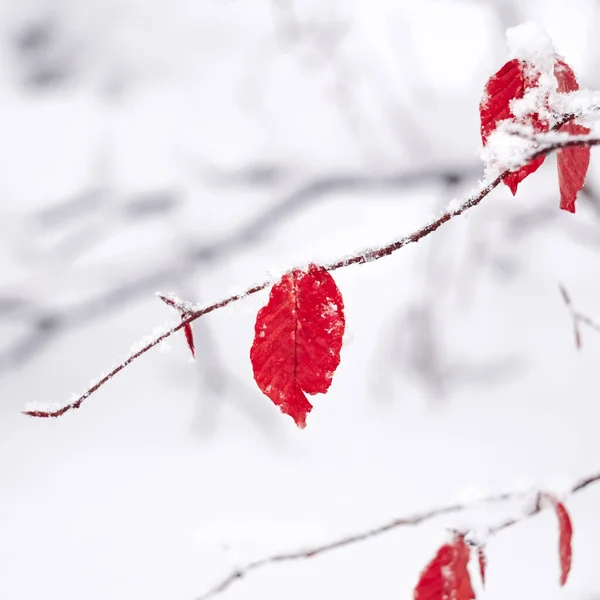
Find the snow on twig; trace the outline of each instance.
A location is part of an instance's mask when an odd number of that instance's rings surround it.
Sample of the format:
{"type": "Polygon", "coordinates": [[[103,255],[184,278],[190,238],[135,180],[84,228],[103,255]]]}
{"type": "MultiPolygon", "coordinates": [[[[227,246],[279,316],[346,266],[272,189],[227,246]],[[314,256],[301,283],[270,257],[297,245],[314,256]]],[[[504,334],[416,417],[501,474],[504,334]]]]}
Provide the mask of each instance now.
{"type": "MultiPolygon", "coordinates": [[[[401,527],[414,526],[433,519],[447,515],[471,510],[487,504],[516,501],[523,498],[526,494],[522,492],[508,492],[503,494],[492,495],[471,503],[462,503],[451,504],[404,517],[400,517],[376,527],[372,528],[322,544],[295,551],[276,554],[250,562],[243,566],[232,571],[207,592],[199,596],[194,600],[208,600],[222,593],[235,583],[254,571],[283,562],[292,562],[307,559],[341,548],[365,541],[401,527]]],[[[550,505],[539,501],[540,491],[534,493],[535,501],[519,516],[506,520],[495,526],[488,529],[487,536],[488,538],[523,521],[532,517],[550,507],[550,505]]],[[[567,496],[571,496],[593,484],[600,481],[600,472],[574,482],[568,491],[567,496]]]]}
{"type": "MultiPolygon", "coordinates": [[[[79,408],[83,402],[131,363],[175,333],[183,329],[198,318],[265,289],[275,282],[266,280],[241,292],[207,305],[196,305],[182,301],[170,295],[159,294],[160,298],[167,304],[180,310],[182,317],[180,322],[161,331],[149,339],[144,338],[124,360],[107,373],[91,384],[87,390],[69,403],[57,409],[44,409],[37,406],[22,411],[25,415],[42,418],[56,418],[73,409],[79,408]]],[[[494,177],[483,181],[477,189],[462,202],[452,201],[443,213],[415,231],[385,245],[367,249],[322,266],[329,272],[355,264],[365,264],[388,256],[410,244],[418,242],[455,217],[460,215],[477,205],[492,191],[517,167],[513,166],[494,177]]],[[[543,153],[548,154],[563,147],[600,144],[600,139],[589,136],[573,136],[546,142],[543,136],[552,134],[541,134],[540,147],[534,148],[535,155],[529,156],[528,160],[543,153]]],[[[567,115],[554,126],[555,132],[567,122],[573,119],[575,115],[567,115]]]]}

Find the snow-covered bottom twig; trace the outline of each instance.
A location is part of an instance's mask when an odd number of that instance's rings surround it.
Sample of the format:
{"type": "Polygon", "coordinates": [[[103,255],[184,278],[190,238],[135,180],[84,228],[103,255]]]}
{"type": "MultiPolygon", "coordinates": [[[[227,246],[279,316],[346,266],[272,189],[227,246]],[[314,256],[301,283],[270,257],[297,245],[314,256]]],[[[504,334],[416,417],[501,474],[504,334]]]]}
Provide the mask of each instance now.
{"type": "MultiPolygon", "coordinates": [[[[73,409],[79,408],[83,402],[131,363],[175,333],[186,328],[195,320],[205,315],[265,289],[274,283],[270,279],[249,287],[244,291],[207,305],[198,306],[164,295],[159,295],[164,302],[180,311],[182,317],[179,323],[161,331],[135,348],[125,359],[107,373],[91,384],[84,393],[76,397],[69,403],[59,408],[43,408],[36,406],[22,411],[25,415],[42,418],[56,418],[73,409]]],[[[431,234],[444,224],[477,205],[507,177],[511,172],[519,167],[523,158],[494,177],[483,181],[477,190],[460,203],[454,199],[443,213],[415,231],[388,244],[367,249],[322,266],[326,271],[332,271],[355,264],[365,264],[390,255],[408,245],[417,242],[431,234]]],[[[544,138],[543,136],[562,135],[552,133],[542,134],[538,146],[528,150],[527,160],[542,154],[548,154],[563,147],[599,145],[600,140],[591,136],[577,136],[554,138],[544,138]]],[[[561,126],[573,119],[576,115],[567,115],[555,125],[554,130],[558,131],[561,126]]]]}
{"type": "MultiPolygon", "coordinates": [[[[527,493],[521,492],[509,492],[485,497],[471,503],[457,503],[439,507],[404,517],[400,517],[376,527],[372,528],[322,544],[295,551],[276,554],[250,562],[243,566],[232,571],[211,589],[196,598],[196,600],[208,600],[227,590],[230,586],[254,571],[283,562],[292,562],[311,558],[334,550],[365,541],[401,527],[418,525],[429,520],[451,514],[477,509],[483,505],[520,500],[526,499],[527,493]]],[[[541,501],[543,493],[539,491],[533,493],[533,502],[527,502],[524,510],[519,516],[508,519],[488,529],[485,541],[496,534],[538,514],[551,506],[541,501]]],[[[600,481],[600,472],[574,482],[567,492],[567,496],[571,496],[593,484],[600,481]]]]}
{"type": "Polygon", "coordinates": [[[486,173],[489,177],[493,177],[501,170],[517,171],[529,163],[541,157],[562,149],[573,147],[591,147],[600,145],[600,137],[594,134],[574,135],[567,132],[558,131],[564,124],[577,118],[577,114],[570,114],[562,118],[549,132],[536,132],[531,126],[505,121],[491,135],[482,151],[482,157],[486,165],[486,173]]]}

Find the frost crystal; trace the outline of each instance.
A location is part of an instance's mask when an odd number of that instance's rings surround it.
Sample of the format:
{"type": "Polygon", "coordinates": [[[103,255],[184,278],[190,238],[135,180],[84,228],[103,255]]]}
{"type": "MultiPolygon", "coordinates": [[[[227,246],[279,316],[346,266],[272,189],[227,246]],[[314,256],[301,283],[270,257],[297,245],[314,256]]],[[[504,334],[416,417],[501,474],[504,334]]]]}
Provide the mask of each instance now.
{"type": "Polygon", "coordinates": [[[512,56],[524,62],[526,75],[536,82],[534,87],[526,91],[523,98],[513,100],[510,104],[511,111],[517,119],[522,119],[529,115],[536,114],[543,122],[552,120],[552,113],[548,110],[546,99],[554,94],[557,84],[554,74],[554,66],[556,58],[556,53],[550,38],[543,28],[535,23],[529,22],[507,30],[507,42],[512,56]]]}

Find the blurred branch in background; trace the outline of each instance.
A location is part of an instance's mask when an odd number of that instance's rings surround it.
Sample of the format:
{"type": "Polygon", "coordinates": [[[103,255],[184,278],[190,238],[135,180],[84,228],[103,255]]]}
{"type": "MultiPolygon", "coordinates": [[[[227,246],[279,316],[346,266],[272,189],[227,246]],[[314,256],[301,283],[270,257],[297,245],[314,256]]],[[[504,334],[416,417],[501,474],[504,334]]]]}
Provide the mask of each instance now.
{"type": "Polygon", "coordinates": [[[575,345],[578,351],[582,348],[582,338],[580,325],[584,325],[595,331],[600,333],[600,324],[585,314],[576,309],[573,305],[570,295],[564,286],[560,284],[559,288],[563,299],[570,313],[572,319],[575,345]]]}
{"type": "MultiPolygon", "coordinates": [[[[30,297],[22,297],[12,290],[0,291],[0,319],[17,320],[27,328],[26,333],[0,350],[0,372],[17,367],[35,355],[58,335],[124,308],[141,297],[169,284],[183,272],[188,278],[201,266],[225,259],[256,244],[283,221],[291,218],[314,203],[340,191],[360,193],[383,190],[404,191],[416,186],[425,186],[464,181],[479,171],[477,165],[460,168],[429,169],[383,176],[364,174],[342,174],[317,177],[299,185],[270,206],[259,212],[235,230],[217,241],[206,243],[185,242],[186,251],[174,264],[151,269],[141,275],[133,275],[130,281],[77,304],[58,309],[51,309],[39,305],[40,299],[46,297],[34,291],[30,297]]],[[[60,226],[84,213],[96,211],[103,206],[102,196],[93,190],[36,215],[33,219],[45,228],[60,226]]],[[[141,198],[137,197],[122,202],[121,215],[131,215],[136,221],[141,215],[162,217],[166,210],[175,210],[178,201],[175,192],[161,192],[141,198]]],[[[369,196],[353,196],[357,202],[368,201],[369,196]]],[[[89,236],[81,236],[76,232],[75,236],[87,245],[89,236]]],[[[101,212],[97,217],[99,224],[104,224],[105,218],[101,212]]]]}

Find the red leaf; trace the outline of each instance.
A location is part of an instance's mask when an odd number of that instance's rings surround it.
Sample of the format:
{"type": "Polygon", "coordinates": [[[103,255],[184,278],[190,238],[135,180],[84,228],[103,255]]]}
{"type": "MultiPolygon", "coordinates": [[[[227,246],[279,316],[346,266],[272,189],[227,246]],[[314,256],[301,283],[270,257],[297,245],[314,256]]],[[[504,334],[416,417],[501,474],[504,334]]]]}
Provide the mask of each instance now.
{"type": "Polygon", "coordinates": [[[280,282],[273,286],[268,303],[258,312],[255,328],[255,336],[250,355],[256,381],[260,389],[279,407],[282,412],[291,416],[301,429],[306,426],[306,415],[313,409],[305,394],[326,393],[340,360],[340,353],[345,325],[342,296],[330,274],[322,267],[312,264],[305,270],[295,270],[283,276],[280,282]]]}
{"type": "Polygon", "coordinates": [[[184,329],[185,337],[193,358],[195,358],[195,346],[192,328],[190,322],[189,324],[184,325],[184,329]]]}
{"type": "MultiPolygon", "coordinates": [[[[529,115],[525,120],[517,121],[510,107],[510,102],[517,99],[521,99],[529,89],[536,87],[539,76],[532,76],[528,74],[531,69],[525,69],[526,63],[517,59],[513,59],[507,63],[494,75],[487,82],[480,105],[481,133],[483,144],[486,145],[489,137],[502,121],[509,119],[532,126],[534,130],[540,132],[548,130],[548,123],[540,119],[538,114],[529,115]]],[[[506,176],[504,182],[515,196],[519,182],[540,167],[546,157],[542,156],[532,161],[517,171],[506,176]]]]}
{"type": "MultiPolygon", "coordinates": [[[[557,154],[557,160],[560,195],[560,208],[567,211],[574,213],[577,194],[583,187],[590,160],[590,148],[584,147],[574,147],[560,150],[557,154]]],[[[559,59],[554,66],[554,73],[558,83],[557,92],[566,93],[579,90],[579,86],[574,73],[567,63],[559,59]]],[[[590,129],[570,121],[561,127],[560,131],[575,135],[590,134],[590,129]]]]}
{"type": "Polygon", "coordinates": [[[475,596],[471,583],[470,576],[467,568],[470,556],[470,549],[464,541],[464,537],[459,535],[455,537],[452,543],[443,545],[433,559],[422,572],[418,583],[414,591],[414,600],[474,600],[475,596]]]}
{"type": "Polygon", "coordinates": [[[485,586],[486,571],[487,565],[487,560],[485,555],[485,551],[483,546],[478,546],[477,549],[478,564],[482,583],[482,586],[485,586]]]}
{"type": "Polygon", "coordinates": [[[566,508],[562,503],[558,502],[555,507],[556,512],[559,523],[559,550],[561,570],[560,582],[561,586],[565,585],[571,568],[572,558],[572,539],[573,529],[570,516],[566,508]]]}
{"type": "Polygon", "coordinates": [[[488,138],[502,120],[515,118],[510,109],[510,101],[516,98],[522,98],[524,93],[524,75],[522,63],[517,59],[513,59],[505,64],[497,73],[490,77],[485,87],[483,96],[480,105],[481,130],[482,140],[485,146],[488,138]]]}
{"type": "Polygon", "coordinates": [[[547,493],[543,495],[552,505],[556,513],[559,525],[559,538],[560,576],[560,585],[564,586],[570,572],[572,561],[572,542],[573,528],[570,516],[565,506],[554,496],[547,493]]]}
{"type": "Polygon", "coordinates": [[[565,61],[558,58],[554,66],[554,74],[557,80],[557,91],[560,93],[566,93],[579,90],[579,85],[576,79],[576,77],[573,71],[565,61]]]}

